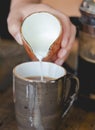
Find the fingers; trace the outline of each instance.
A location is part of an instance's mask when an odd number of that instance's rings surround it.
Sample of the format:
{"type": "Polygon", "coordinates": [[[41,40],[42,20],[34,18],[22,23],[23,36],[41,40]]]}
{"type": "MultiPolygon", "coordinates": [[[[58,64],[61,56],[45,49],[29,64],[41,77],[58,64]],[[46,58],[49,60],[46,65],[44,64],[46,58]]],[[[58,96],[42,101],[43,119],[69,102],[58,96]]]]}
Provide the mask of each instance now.
{"type": "MultiPolygon", "coordinates": [[[[75,38],[76,30],[75,26],[71,24],[70,28],[71,27],[69,34],[69,37],[65,47],[62,46],[58,54],[58,57],[56,61],[54,62],[57,64],[62,65],[67,58],[68,57],[73,45],[75,38]]],[[[64,38],[63,39],[64,41],[64,38]]]]}
{"type": "Polygon", "coordinates": [[[65,56],[66,57],[68,52],[67,51],[65,48],[61,48],[58,54],[57,60],[55,62],[56,64],[61,65],[62,65],[65,60],[65,56]]]}
{"type": "Polygon", "coordinates": [[[63,33],[63,37],[61,45],[62,47],[66,47],[68,43],[68,40],[71,34],[70,35],[71,27],[71,23],[69,17],[68,17],[64,14],[61,12],[57,10],[53,10],[52,13],[57,16],[60,20],[62,25],[63,33]]]}
{"type": "Polygon", "coordinates": [[[21,18],[22,17],[17,16],[16,18],[16,16],[12,16],[12,13],[10,18],[10,13],[7,20],[9,33],[11,34],[18,43],[22,45],[22,42],[20,34],[21,18]]]}
{"type": "Polygon", "coordinates": [[[65,47],[67,51],[70,51],[73,45],[74,39],[75,41],[76,29],[75,27],[72,23],[71,28],[71,30],[69,36],[70,34],[67,44],[67,46],[65,47]]]}
{"type": "Polygon", "coordinates": [[[68,45],[70,44],[71,45],[73,44],[71,44],[73,40],[74,42],[76,32],[76,28],[75,27],[71,22],[68,16],[67,16],[61,12],[59,11],[54,10],[53,13],[60,19],[63,29],[63,37],[61,45],[62,48],[67,48],[67,46],[71,48],[72,47],[68,45]]]}
{"type": "Polygon", "coordinates": [[[64,17],[63,19],[62,17],[63,30],[63,37],[61,45],[62,48],[64,48],[68,45],[68,41],[70,37],[71,33],[70,35],[71,29],[71,24],[68,18],[69,17],[64,17]]]}

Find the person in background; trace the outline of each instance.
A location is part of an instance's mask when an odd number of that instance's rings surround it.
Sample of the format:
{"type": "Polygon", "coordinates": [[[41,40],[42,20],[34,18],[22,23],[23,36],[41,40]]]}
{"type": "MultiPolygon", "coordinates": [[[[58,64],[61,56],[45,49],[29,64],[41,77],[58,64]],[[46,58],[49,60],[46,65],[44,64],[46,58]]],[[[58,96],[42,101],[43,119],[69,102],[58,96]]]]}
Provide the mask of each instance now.
{"type": "Polygon", "coordinates": [[[22,42],[20,34],[20,28],[21,24],[25,17],[26,17],[30,14],[36,12],[42,11],[46,11],[51,13],[55,15],[60,19],[62,23],[63,29],[64,32],[60,51],[58,52],[58,56],[56,60],[55,61],[56,64],[62,65],[64,63],[68,56],[70,52],[73,45],[73,41],[75,40],[76,30],[75,26],[72,24],[68,16],[65,15],[67,14],[64,14],[58,10],[53,8],[50,6],[46,4],[42,3],[41,4],[41,0],[11,0],[10,9],[9,14],[7,19],[8,29],[9,32],[18,43],[22,45],[22,42]]]}

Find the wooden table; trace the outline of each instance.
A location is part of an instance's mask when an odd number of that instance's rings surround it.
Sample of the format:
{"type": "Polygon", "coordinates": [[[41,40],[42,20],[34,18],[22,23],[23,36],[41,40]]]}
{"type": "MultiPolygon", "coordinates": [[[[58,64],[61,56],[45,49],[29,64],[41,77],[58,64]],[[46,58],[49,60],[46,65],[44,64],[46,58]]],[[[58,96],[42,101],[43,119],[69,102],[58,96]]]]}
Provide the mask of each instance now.
{"type": "MultiPolygon", "coordinates": [[[[62,124],[60,130],[95,130],[95,112],[88,112],[82,109],[77,107],[74,104],[71,109],[64,119],[63,118],[62,124]]],[[[15,118],[14,106],[13,99],[12,91],[12,87],[9,87],[5,92],[1,93],[0,94],[0,130],[17,130],[17,126],[15,118]]]]}

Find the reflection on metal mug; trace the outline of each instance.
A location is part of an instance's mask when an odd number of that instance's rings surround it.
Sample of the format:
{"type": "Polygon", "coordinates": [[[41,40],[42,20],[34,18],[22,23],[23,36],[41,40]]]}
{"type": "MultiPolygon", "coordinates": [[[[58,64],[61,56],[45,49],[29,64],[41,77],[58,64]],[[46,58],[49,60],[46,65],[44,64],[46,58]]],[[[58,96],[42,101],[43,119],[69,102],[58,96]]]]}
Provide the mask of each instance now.
{"type": "Polygon", "coordinates": [[[26,62],[21,64],[17,66],[13,69],[13,91],[15,107],[16,117],[18,125],[18,129],[21,130],[57,130],[62,119],[67,113],[68,111],[71,107],[77,96],[78,91],[79,87],[79,82],[76,76],[67,73],[67,71],[62,67],[53,63],[47,62],[41,62],[41,63],[37,61],[38,62],[26,62]]]}

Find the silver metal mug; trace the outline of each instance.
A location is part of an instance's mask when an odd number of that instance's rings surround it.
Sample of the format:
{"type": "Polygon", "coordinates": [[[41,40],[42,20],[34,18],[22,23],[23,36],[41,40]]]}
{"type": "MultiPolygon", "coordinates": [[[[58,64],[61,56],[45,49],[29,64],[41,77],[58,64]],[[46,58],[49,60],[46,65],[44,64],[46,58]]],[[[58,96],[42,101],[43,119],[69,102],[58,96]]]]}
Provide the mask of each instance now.
{"type": "Polygon", "coordinates": [[[20,64],[13,69],[13,91],[15,107],[16,117],[18,124],[18,129],[21,130],[57,130],[62,119],[67,113],[68,111],[71,107],[77,96],[78,91],[79,87],[79,82],[76,76],[75,76],[71,74],[67,74],[67,72],[64,68],[53,63],[45,62],[39,63],[41,62],[28,62],[20,64]],[[33,76],[31,77],[41,76],[43,73],[43,77],[49,77],[52,79],[50,80],[37,80],[27,78],[33,76]]]}

